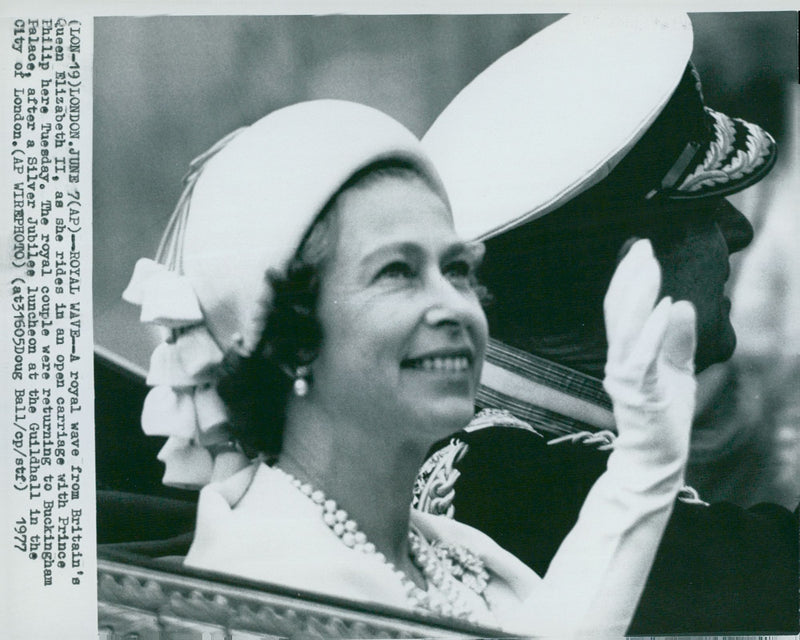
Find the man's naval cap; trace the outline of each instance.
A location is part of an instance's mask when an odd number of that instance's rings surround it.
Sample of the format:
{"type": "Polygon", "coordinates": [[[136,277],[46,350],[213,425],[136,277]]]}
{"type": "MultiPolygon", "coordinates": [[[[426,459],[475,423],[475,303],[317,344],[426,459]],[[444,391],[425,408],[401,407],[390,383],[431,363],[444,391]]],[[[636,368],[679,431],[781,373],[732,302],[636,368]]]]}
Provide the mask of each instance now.
{"type": "Polygon", "coordinates": [[[776,141],[759,126],[705,107],[699,76],[689,59],[693,40],[691,23],[685,14],[667,15],[605,12],[601,15],[575,14],[563,18],[500,58],[465,87],[439,116],[422,140],[439,171],[450,197],[457,229],[465,237],[487,239],[553,211],[601,181],[626,201],[661,199],[682,200],[727,195],[745,188],[765,176],[775,162],[776,141]]]}

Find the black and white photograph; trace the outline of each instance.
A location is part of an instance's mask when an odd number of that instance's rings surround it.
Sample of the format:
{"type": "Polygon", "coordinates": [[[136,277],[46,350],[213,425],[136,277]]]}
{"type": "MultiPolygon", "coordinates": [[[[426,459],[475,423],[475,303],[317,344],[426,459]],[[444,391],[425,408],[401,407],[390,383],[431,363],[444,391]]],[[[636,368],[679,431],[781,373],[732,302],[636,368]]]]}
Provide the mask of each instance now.
{"type": "Polygon", "coordinates": [[[48,563],[46,518],[53,519],[53,575],[60,604],[95,579],[99,638],[604,637],[794,636],[799,632],[800,372],[800,218],[798,12],[785,10],[686,12],[670,8],[583,9],[571,13],[370,11],[193,15],[181,11],[71,19],[8,21],[21,53],[5,64],[26,88],[4,94],[7,103],[14,212],[8,278],[11,381],[9,483],[17,491],[6,546],[17,546],[12,575],[48,563]],[[65,307],[66,347],[59,340],[59,259],[68,243],[65,283],[82,278],[84,307],[65,307]],[[71,385],[70,365],[53,357],[53,395],[45,391],[52,350],[69,347],[85,373],[71,385]],[[63,34],[66,58],[48,63],[41,51],[48,28],[63,34]],[[59,142],[58,79],[66,80],[63,147],[59,142]],[[58,457],[62,390],[66,407],[64,460],[58,457]],[[56,454],[47,455],[51,400],[56,454]],[[68,101],[85,78],[81,107],[68,101]],[[46,331],[51,296],[55,313],[52,337],[46,331]],[[83,540],[74,527],[97,527],[83,540]]]}

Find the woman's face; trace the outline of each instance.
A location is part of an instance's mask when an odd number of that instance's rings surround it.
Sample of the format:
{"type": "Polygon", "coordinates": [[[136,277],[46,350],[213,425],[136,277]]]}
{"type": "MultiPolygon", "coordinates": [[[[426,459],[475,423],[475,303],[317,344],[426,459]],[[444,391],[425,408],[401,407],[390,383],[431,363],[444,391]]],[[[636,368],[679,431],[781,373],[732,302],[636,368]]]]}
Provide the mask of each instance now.
{"type": "Polygon", "coordinates": [[[464,426],[471,418],[487,336],[487,323],[473,286],[474,271],[482,254],[482,246],[465,244],[456,237],[448,207],[419,177],[381,176],[343,192],[336,201],[337,237],[334,253],[323,274],[317,312],[324,334],[321,349],[312,365],[313,385],[310,397],[327,413],[376,427],[387,420],[409,425],[409,432],[398,437],[425,439],[426,445],[464,426]],[[421,422],[430,433],[420,434],[421,422]]]}

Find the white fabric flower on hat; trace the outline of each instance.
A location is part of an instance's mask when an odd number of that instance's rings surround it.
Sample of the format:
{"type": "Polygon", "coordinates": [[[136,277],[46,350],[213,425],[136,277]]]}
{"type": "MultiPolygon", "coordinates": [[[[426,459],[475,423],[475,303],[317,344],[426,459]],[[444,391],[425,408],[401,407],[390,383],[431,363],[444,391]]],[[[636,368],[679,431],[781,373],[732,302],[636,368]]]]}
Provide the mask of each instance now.
{"type": "Polygon", "coordinates": [[[150,259],[139,259],[130,282],[122,298],[141,307],[140,321],[164,327],[166,339],[152,353],[147,379],[152,388],[145,399],[141,421],[145,435],[168,437],[166,441],[157,458],[166,464],[163,484],[184,488],[200,488],[212,481],[226,478],[248,464],[249,460],[234,444],[227,427],[228,417],[225,407],[214,386],[216,371],[225,356],[204,325],[204,317],[189,279],[150,259]]]}

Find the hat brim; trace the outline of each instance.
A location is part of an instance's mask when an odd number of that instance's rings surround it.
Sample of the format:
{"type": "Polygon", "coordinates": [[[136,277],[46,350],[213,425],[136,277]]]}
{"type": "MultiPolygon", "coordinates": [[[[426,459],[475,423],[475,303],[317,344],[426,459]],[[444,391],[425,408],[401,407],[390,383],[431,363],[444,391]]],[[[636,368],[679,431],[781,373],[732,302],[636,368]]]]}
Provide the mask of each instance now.
{"type": "Polygon", "coordinates": [[[710,197],[723,197],[740,191],[759,181],[771,170],[777,158],[777,146],[773,137],[758,125],[725,114],[706,107],[706,111],[713,122],[713,137],[699,161],[693,163],[679,182],[673,189],[662,191],[662,196],[672,200],[689,200],[710,197]]]}

